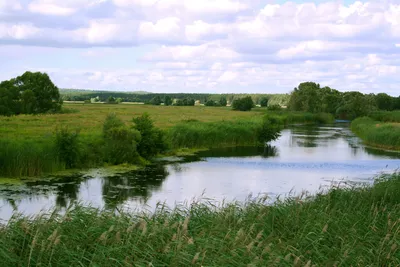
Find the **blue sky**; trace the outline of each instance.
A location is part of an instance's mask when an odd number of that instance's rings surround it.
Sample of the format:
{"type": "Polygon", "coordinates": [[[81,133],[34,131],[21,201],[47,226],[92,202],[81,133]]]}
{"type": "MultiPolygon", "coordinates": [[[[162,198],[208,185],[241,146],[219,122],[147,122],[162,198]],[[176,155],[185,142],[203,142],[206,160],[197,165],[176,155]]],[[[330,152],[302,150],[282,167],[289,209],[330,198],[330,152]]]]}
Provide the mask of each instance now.
{"type": "Polygon", "coordinates": [[[0,81],[22,74],[26,70],[47,72],[58,87],[65,88],[80,88],[129,91],[142,90],[157,92],[231,92],[288,93],[302,81],[315,81],[342,91],[356,90],[368,93],[386,92],[392,95],[400,95],[400,0],[362,1],[344,0],[332,1],[230,0],[66,0],[0,0],[0,81]]]}

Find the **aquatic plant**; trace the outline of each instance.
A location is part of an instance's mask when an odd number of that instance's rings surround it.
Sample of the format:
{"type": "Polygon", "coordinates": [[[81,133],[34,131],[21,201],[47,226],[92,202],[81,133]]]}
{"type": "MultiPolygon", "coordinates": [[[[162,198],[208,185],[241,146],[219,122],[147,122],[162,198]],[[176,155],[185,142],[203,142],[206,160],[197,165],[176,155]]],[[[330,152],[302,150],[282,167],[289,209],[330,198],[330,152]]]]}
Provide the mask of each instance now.
{"type": "Polygon", "coordinates": [[[8,223],[0,228],[0,262],[5,266],[192,266],[400,266],[400,174],[394,174],[378,178],[374,185],[357,187],[345,186],[332,188],[327,194],[320,193],[312,197],[303,195],[276,202],[272,205],[265,205],[265,197],[243,203],[229,203],[222,205],[216,205],[211,200],[193,203],[189,206],[179,206],[171,210],[160,204],[154,213],[150,214],[104,211],[88,207],[72,206],[63,214],[53,213],[40,215],[32,219],[16,214],[8,223]]]}
{"type": "Polygon", "coordinates": [[[362,117],[354,120],[351,124],[351,130],[358,136],[367,144],[372,146],[390,149],[396,150],[400,150],[400,123],[382,122],[376,121],[368,117],[362,117]]]}

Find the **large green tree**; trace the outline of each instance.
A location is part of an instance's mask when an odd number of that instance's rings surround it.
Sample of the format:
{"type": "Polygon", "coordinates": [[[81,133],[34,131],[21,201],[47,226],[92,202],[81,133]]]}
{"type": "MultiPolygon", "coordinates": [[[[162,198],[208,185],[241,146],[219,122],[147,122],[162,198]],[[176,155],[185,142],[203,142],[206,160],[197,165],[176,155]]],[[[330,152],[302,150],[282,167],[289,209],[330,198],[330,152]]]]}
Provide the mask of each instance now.
{"type": "Polygon", "coordinates": [[[61,109],[62,101],[59,93],[59,89],[55,86],[47,74],[39,72],[31,72],[27,71],[22,75],[7,81],[0,82],[0,115],[9,115],[25,113],[26,114],[34,114],[50,112],[56,112],[61,109]]]}

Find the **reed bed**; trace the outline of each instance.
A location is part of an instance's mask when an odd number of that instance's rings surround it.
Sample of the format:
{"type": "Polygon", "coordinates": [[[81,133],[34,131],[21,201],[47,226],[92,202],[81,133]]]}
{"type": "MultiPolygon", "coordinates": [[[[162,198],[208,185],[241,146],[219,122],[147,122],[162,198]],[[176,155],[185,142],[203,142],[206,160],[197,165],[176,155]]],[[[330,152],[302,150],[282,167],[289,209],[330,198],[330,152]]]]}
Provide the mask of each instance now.
{"type": "Polygon", "coordinates": [[[265,205],[265,199],[248,200],[245,204],[231,203],[217,206],[211,203],[192,203],[189,207],[183,206],[170,210],[160,204],[154,213],[135,213],[104,211],[78,205],[70,207],[63,216],[56,213],[31,218],[15,215],[7,224],[0,228],[0,261],[3,266],[400,266],[400,193],[400,174],[393,174],[380,177],[373,186],[332,188],[327,194],[321,193],[311,197],[303,195],[276,202],[272,205],[265,205]]]}
{"type": "Polygon", "coordinates": [[[364,141],[367,145],[388,149],[395,150],[400,150],[400,123],[385,122],[375,121],[374,119],[367,117],[362,117],[354,120],[351,125],[351,130],[364,141]]]}

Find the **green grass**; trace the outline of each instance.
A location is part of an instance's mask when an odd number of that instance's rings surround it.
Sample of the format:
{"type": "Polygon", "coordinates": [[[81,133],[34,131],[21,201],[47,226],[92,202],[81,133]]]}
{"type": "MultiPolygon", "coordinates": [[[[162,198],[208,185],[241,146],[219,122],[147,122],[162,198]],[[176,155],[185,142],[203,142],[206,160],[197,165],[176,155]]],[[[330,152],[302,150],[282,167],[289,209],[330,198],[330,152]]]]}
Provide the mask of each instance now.
{"type": "Polygon", "coordinates": [[[253,119],[230,121],[210,122],[206,123],[197,121],[189,121],[180,123],[170,128],[168,132],[168,137],[173,148],[180,148],[184,147],[191,148],[204,148],[247,145],[258,145],[258,139],[257,132],[261,128],[262,121],[261,117],[253,119]]]}
{"type": "Polygon", "coordinates": [[[376,121],[368,117],[362,117],[354,120],[351,124],[351,130],[363,140],[366,144],[371,146],[394,150],[400,150],[400,124],[393,122],[382,122],[376,121]]]}
{"type": "Polygon", "coordinates": [[[121,212],[117,217],[115,213],[79,206],[72,207],[63,215],[52,214],[31,219],[15,215],[9,223],[0,229],[0,262],[5,266],[262,266],[400,266],[400,174],[379,178],[373,187],[341,188],[334,188],[326,194],[317,194],[314,198],[294,197],[282,202],[278,202],[271,206],[264,205],[263,200],[250,201],[243,205],[232,203],[226,204],[221,207],[210,204],[193,203],[189,208],[178,207],[171,211],[160,205],[154,215],[121,212]]]}
{"type": "Polygon", "coordinates": [[[400,122],[400,111],[380,111],[376,112],[373,112],[368,115],[368,116],[377,121],[386,122],[400,122]]]}
{"type": "Polygon", "coordinates": [[[328,113],[312,113],[285,111],[268,111],[267,113],[268,115],[277,117],[281,120],[282,120],[285,125],[288,124],[300,123],[307,124],[328,124],[332,123],[336,120],[335,119],[333,115],[328,113]]]}

